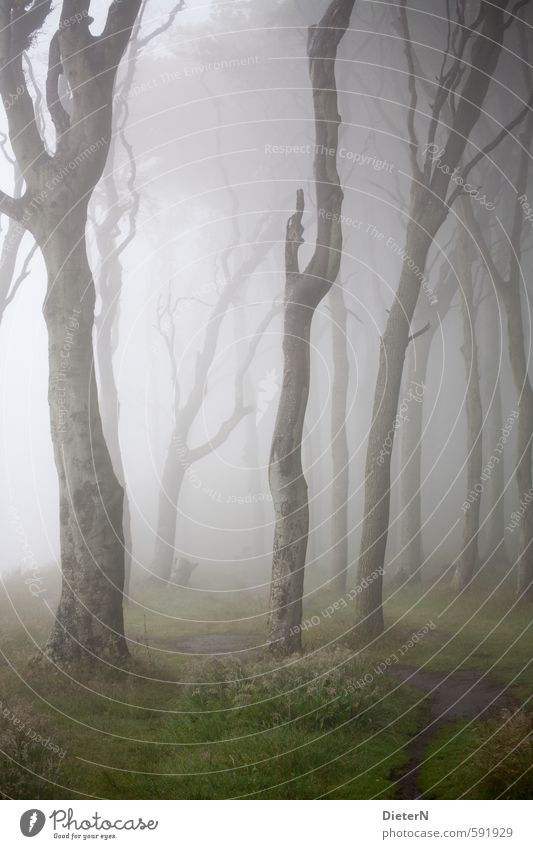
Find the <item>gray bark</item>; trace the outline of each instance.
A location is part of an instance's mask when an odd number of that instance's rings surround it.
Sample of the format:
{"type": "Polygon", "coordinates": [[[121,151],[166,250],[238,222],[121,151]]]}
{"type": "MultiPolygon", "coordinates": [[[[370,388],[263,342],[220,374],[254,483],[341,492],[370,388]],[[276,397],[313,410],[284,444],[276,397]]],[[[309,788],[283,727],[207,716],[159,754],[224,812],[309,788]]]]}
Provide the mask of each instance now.
{"type": "MultiPolygon", "coordinates": [[[[424,400],[423,395],[417,401],[409,404],[408,421],[402,422],[400,436],[400,460],[401,464],[400,481],[400,495],[401,503],[399,521],[399,537],[400,549],[397,580],[402,583],[407,580],[417,583],[421,583],[421,565],[423,561],[422,533],[421,491],[422,441],[424,410],[424,400]]],[[[429,356],[434,336],[434,326],[412,343],[408,357],[408,366],[404,383],[407,392],[413,384],[425,386],[429,356]]]]}
{"type": "MultiPolygon", "coordinates": [[[[523,512],[519,520],[519,552],[517,560],[517,596],[523,600],[533,600],[533,502],[527,499],[533,491],[533,390],[529,376],[527,350],[522,317],[521,284],[521,237],[524,225],[522,210],[517,200],[511,234],[511,246],[509,254],[509,273],[506,279],[496,265],[477,220],[470,206],[466,207],[467,218],[466,223],[480,250],[485,264],[495,285],[506,314],[509,356],[513,381],[518,398],[517,457],[515,472],[518,500],[523,512]]],[[[529,151],[533,138],[533,115],[529,111],[516,183],[518,193],[526,190],[529,165],[529,151]]]]}
{"type": "MultiPolygon", "coordinates": [[[[471,65],[454,113],[451,130],[443,150],[439,167],[433,167],[428,155],[422,171],[417,162],[417,139],[414,124],[416,109],[416,83],[414,77],[412,50],[406,19],[405,3],[402,2],[402,17],[410,79],[411,103],[408,123],[410,136],[413,173],[410,216],[407,226],[405,256],[396,297],[391,308],[380,346],[379,363],[365,471],[365,503],[358,576],[358,584],[365,582],[366,588],[356,598],[356,612],[359,638],[364,641],[382,632],[384,623],[382,605],[383,570],[390,512],[390,452],[381,464],[377,461],[386,439],[394,437],[394,421],[397,411],[411,323],[421,287],[421,274],[425,272],[427,258],[433,239],[447,216],[450,175],[460,162],[471,131],[477,121],[501,49],[504,17],[502,8],[483,4],[483,30],[478,34],[472,47],[471,65]]],[[[449,94],[449,83],[440,90],[434,106],[435,111],[428,138],[432,143],[439,116],[438,109],[443,107],[449,94]]]]}
{"type": "MultiPolygon", "coordinates": [[[[371,637],[383,631],[382,595],[383,577],[382,572],[384,564],[390,511],[390,478],[391,458],[390,453],[384,455],[383,462],[379,461],[386,440],[394,437],[394,421],[397,414],[403,371],[403,364],[408,343],[409,331],[420,287],[420,280],[410,267],[404,263],[396,299],[392,306],[386,328],[380,344],[378,375],[366,459],[364,516],[358,572],[358,583],[367,587],[357,595],[356,604],[359,632],[371,637]]],[[[424,269],[433,236],[421,227],[422,213],[418,209],[418,214],[409,221],[405,251],[419,269],[424,269]]],[[[426,218],[426,228],[429,224],[429,214],[426,218]]]]}
{"type": "Polygon", "coordinates": [[[123,490],[115,476],[102,430],[95,377],[92,338],[94,322],[95,288],[86,254],[85,233],[88,201],[103,172],[111,138],[113,89],[117,68],[126,47],[141,0],[132,0],[127,5],[117,0],[111,3],[102,36],[91,36],[88,14],[72,16],[74,5],[88,13],[90,3],[77,4],[64,0],[60,26],[50,43],[46,101],[56,131],[57,147],[54,157],[47,152],[36,121],[32,99],[28,91],[21,56],[50,13],[50,2],[37,3],[25,16],[14,3],[3,3],[0,9],[0,88],[6,109],[11,143],[26,189],[23,199],[2,201],[2,209],[32,233],[43,254],[48,274],[48,289],[44,308],[49,340],[49,401],[52,438],[59,483],[61,561],[63,576],[61,595],[54,626],[44,653],[59,663],[98,658],[121,662],[127,655],[122,608],[124,569],[122,526],[123,490]],[[59,96],[60,77],[66,76],[72,96],[72,115],[67,114],[59,96]],[[11,93],[17,91],[17,99],[10,102],[11,93]]]}
{"type": "MultiPolygon", "coordinates": [[[[483,364],[481,383],[484,404],[486,409],[485,424],[484,428],[486,453],[485,460],[489,459],[501,436],[504,421],[502,403],[500,373],[502,348],[495,341],[501,339],[501,332],[496,297],[491,297],[484,312],[483,336],[480,340],[480,358],[483,364]]],[[[492,468],[490,477],[485,486],[487,515],[485,544],[489,557],[499,561],[508,562],[505,539],[505,501],[504,497],[505,477],[504,462],[499,462],[492,468]]]]}
{"type": "Polygon", "coordinates": [[[285,308],[283,346],[283,378],[270,456],[269,479],[275,514],[268,642],[273,651],[283,653],[298,651],[301,647],[301,624],[304,575],[309,523],[309,511],[307,485],[302,466],[302,436],[310,383],[310,332],[314,312],[335,282],[339,271],[342,246],[342,231],[340,220],[343,197],[337,167],[338,132],[341,119],[338,113],[335,66],[338,45],[349,24],[355,0],[333,0],[317,27],[310,28],[308,45],[316,130],[315,178],[318,216],[317,239],[313,256],[305,271],[299,271],[298,252],[302,242],[304,202],[303,190],[298,190],[296,211],[287,224],[285,263],[286,269],[285,308]]]}
{"type": "Polygon", "coordinates": [[[349,381],[349,363],[347,349],[347,313],[342,287],[336,284],[331,290],[330,297],[332,320],[333,378],[331,417],[332,461],[333,465],[331,543],[331,587],[341,595],[346,590],[348,562],[348,511],[349,489],[349,452],[346,422],[349,381]]]}
{"type": "Polygon", "coordinates": [[[74,661],[88,653],[89,657],[116,659],[127,655],[122,608],[124,565],[122,522],[123,490],[115,476],[103,434],[99,410],[92,349],[95,292],[86,254],[83,215],[74,227],[74,216],[71,211],[67,220],[51,238],[45,239],[42,248],[49,279],[49,287],[44,309],[49,341],[49,400],[52,440],[59,481],[61,553],[63,579],[61,595],[54,625],[45,652],[55,660],[74,661]]]}
{"type": "MultiPolygon", "coordinates": [[[[482,434],[483,416],[481,398],[476,330],[475,324],[476,318],[472,273],[473,258],[468,235],[463,227],[459,233],[457,251],[458,271],[462,288],[461,299],[463,338],[462,350],[467,384],[465,402],[467,439],[466,444],[467,466],[466,495],[465,502],[481,479],[483,463],[483,445],[482,434]]],[[[470,504],[464,515],[463,544],[452,582],[453,589],[462,592],[470,583],[479,563],[479,547],[478,542],[481,498],[476,498],[470,504]]]]}
{"type": "MultiPolygon", "coordinates": [[[[111,160],[111,168],[106,177],[106,204],[109,211],[104,222],[97,230],[97,245],[102,261],[99,278],[99,292],[101,300],[101,309],[96,321],[96,353],[100,383],[101,413],[105,435],[114,469],[118,479],[124,490],[123,527],[125,550],[125,572],[124,593],[127,598],[131,574],[132,554],[132,545],[131,512],[126,489],[125,472],[120,441],[120,400],[114,370],[113,359],[118,343],[118,331],[120,315],[120,301],[123,279],[123,270],[120,254],[126,245],[117,245],[116,236],[122,215],[117,189],[112,172],[115,160],[114,155],[111,160]]],[[[116,141],[111,145],[114,154],[116,141]]]]}
{"type": "Polygon", "coordinates": [[[164,581],[169,581],[171,576],[176,553],[175,548],[179,499],[184,480],[190,464],[187,451],[183,449],[184,444],[175,432],[167,453],[162,476],[157,517],[157,531],[152,570],[153,574],[164,581]]]}

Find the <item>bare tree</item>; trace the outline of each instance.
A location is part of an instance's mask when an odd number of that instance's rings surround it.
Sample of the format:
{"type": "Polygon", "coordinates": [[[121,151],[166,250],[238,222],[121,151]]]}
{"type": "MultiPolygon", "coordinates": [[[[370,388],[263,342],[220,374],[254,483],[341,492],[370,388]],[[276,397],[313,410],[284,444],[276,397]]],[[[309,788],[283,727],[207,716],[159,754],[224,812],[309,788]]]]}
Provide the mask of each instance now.
{"type": "Polygon", "coordinates": [[[400,433],[400,457],[401,461],[399,537],[400,548],[396,578],[397,583],[408,581],[418,584],[421,580],[421,566],[423,562],[423,546],[421,496],[422,492],[422,444],[425,392],[429,356],[437,330],[448,313],[456,288],[456,281],[446,257],[441,264],[438,280],[435,290],[437,303],[432,304],[425,298],[420,300],[415,311],[415,332],[407,354],[407,365],[404,382],[404,397],[414,399],[409,405],[408,421],[402,422],[400,433]]]}
{"type": "Polygon", "coordinates": [[[271,247],[271,241],[263,241],[258,238],[251,256],[242,262],[239,268],[225,285],[213,309],[206,325],[203,348],[197,354],[193,384],[187,398],[183,400],[181,383],[175,360],[176,316],[181,299],[172,300],[169,293],[167,299],[160,299],[158,307],[158,330],[166,346],[170,366],[173,391],[173,429],[163,468],[157,518],[157,534],[151,572],[153,577],[166,581],[170,580],[175,554],[178,502],[183,484],[192,465],[210,454],[222,445],[251,410],[245,403],[245,378],[260,341],[269,324],[281,308],[275,303],[259,324],[236,374],[233,410],[210,438],[200,445],[191,446],[192,429],[204,403],[210,369],[216,353],[222,323],[238,292],[271,247]]]}
{"type": "MultiPolygon", "coordinates": [[[[483,365],[481,375],[481,387],[485,411],[484,434],[485,457],[488,461],[501,436],[504,423],[502,400],[502,375],[500,374],[502,353],[501,344],[497,344],[501,339],[501,331],[497,297],[491,292],[490,297],[486,299],[483,309],[483,319],[480,323],[479,334],[479,345],[480,361],[483,365]]],[[[500,462],[492,467],[490,476],[485,485],[486,503],[485,514],[487,518],[484,523],[486,535],[485,539],[486,557],[505,563],[509,561],[505,538],[505,476],[504,463],[500,462]]]]}
{"type": "Polygon", "coordinates": [[[275,512],[275,524],[268,642],[275,651],[286,652],[297,651],[301,645],[302,600],[309,519],[307,486],[302,466],[302,436],[310,382],[310,336],[312,319],[316,309],[337,279],[341,260],[342,242],[341,213],[343,198],[337,167],[338,138],[340,121],[335,74],[335,62],[339,44],[348,27],[355,0],[333,0],[318,25],[310,28],[307,49],[313,94],[316,139],[314,171],[318,209],[317,235],[314,253],[306,268],[301,271],[298,257],[303,235],[304,193],[300,188],[297,193],[296,211],[287,224],[285,257],[286,277],[283,351],[284,357],[283,379],[270,457],[269,477],[275,512]]]}
{"type": "Polygon", "coordinates": [[[90,0],[63,0],[59,28],[50,41],[46,102],[56,131],[56,151],[49,155],[39,129],[21,58],[49,14],[52,2],[35,0],[31,3],[5,2],[0,7],[0,87],[8,122],[10,140],[26,189],[20,201],[2,194],[0,208],[30,231],[41,249],[48,274],[48,288],[44,309],[49,341],[49,400],[52,437],[60,490],[62,589],[54,626],[45,650],[54,661],[69,662],[83,655],[114,659],[124,658],[128,654],[124,633],[122,598],[124,571],[122,520],[123,491],[115,475],[103,435],[93,363],[92,333],[94,322],[95,290],[86,250],[87,207],[93,191],[102,174],[111,141],[113,90],[117,69],[127,45],[141,0],[111,2],[101,36],[91,35],[90,0]],[[58,84],[64,76],[71,95],[71,116],[63,105],[58,84]]]}
{"type": "Polygon", "coordinates": [[[332,519],[331,523],[332,541],[331,559],[332,563],[332,588],[341,594],[346,590],[348,561],[348,512],[349,490],[349,452],[346,422],[349,379],[349,363],[347,345],[348,312],[342,286],[336,283],[332,288],[330,295],[332,322],[333,383],[332,387],[331,426],[333,476],[332,489],[332,519]]]}
{"type": "MultiPolygon", "coordinates": [[[[20,250],[26,231],[19,221],[13,218],[8,218],[9,223],[4,238],[0,255],[0,324],[7,308],[13,301],[22,284],[30,274],[31,262],[38,246],[34,244],[27,253],[21,268],[17,274],[17,265],[20,255],[20,250]]],[[[20,199],[23,188],[23,181],[15,161],[5,150],[5,144],[2,144],[6,158],[13,166],[14,176],[14,193],[16,199],[20,199]]]]}
{"type": "MultiPolygon", "coordinates": [[[[380,345],[379,364],[366,460],[364,518],[357,580],[366,587],[357,597],[356,604],[359,637],[364,640],[383,631],[382,590],[382,575],[387,539],[390,508],[390,453],[378,464],[384,443],[394,430],[402,381],[403,369],[413,316],[423,282],[428,254],[436,235],[446,218],[450,207],[464,189],[456,185],[449,191],[451,177],[458,169],[471,132],[476,124],[500,54],[504,32],[508,23],[504,13],[506,2],[497,3],[481,2],[477,16],[469,23],[466,19],[467,2],[458,2],[455,7],[456,20],[448,19],[448,36],[432,104],[425,148],[421,165],[416,121],[418,97],[415,53],[410,35],[409,18],[405,0],[400,0],[400,26],[408,69],[409,91],[408,129],[412,174],[411,195],[404,257],[397,293],[391,308],[380,345]],[[440,116],[446,106],[450,110],[449,130],[441,126],[440,116]],[[472,41],[470,61],[466,66],[467,49],[472,41]],[[446,138],[436,145],[437,130],[446,138]]],[[[482,157],[496,146],[524,116],[522,112],[462,169],[461,176],[464,185],[471,170],[482,157]]]]}
{"type": "Polygon", "coordinates": [[[515,185],[517,195],[507,253],[507,273],[501,272],[487,243],[472,208],[465,206],[465,223],[489,273],[505,311],[507,322],[509,357],[515,390],[518,397],[517,454],[515,473],[521,514],[519,524],[519,552],[517,560],[517,591],[519,598],[533,599],[533,510],[531,506],[531,494],[533,490],[533,390],[528,369],[528,355],[522,315],[522,297],[523,279],[521,265],[525,217],[521,202],[527,190],[530,152],[533,141],[533,113],[529,112],[523,135],[515,185]]]}
{"type": "MultiPolygon", "coordinates": [[[[464,227],[460,227],[455,254],[460,281],[463,335],[462,351],[465,369],[466,385],[465,403],[467,440],[466,438],[467,494],[473,492],[481,477],[483,461],[483,447],[482,432],[483,416],[480,385],[476,323],[477,314],[472,267],[476,257],[470,238],[464,227]]],[[[463,544],[452,582],[454,589],[461,591],[468,586],[479,564],[479,546],[478,541],[480,514],[480,499],[474,499],[464,516],[463,544]]],[[[469,202],[462,198],[461,209],[469,202]]]]}
{"type": "Polygon", "coordinates": [[[138,215],[141,199],[137,186],[137,166],[133,150],[127,136],[127,127],[129,116],[129,101],[140,55],[147,46],[171,27],[184,5],[183,0],[175,4],[164,21],[141,38],[141,29],[147,7],[147,0],[143,0],[129,43],[125,72],[116,89],[114,116],[114,130],[108,158],[106,172],[102,181],[103,195],[102,203],[104,214],[96,226],[96,241],[101,262],[98,275],[98,290],[101,306],[95,321],[96,329],[96,353],[100,386],[102,423],[115,472],[124,490],[123,528],[125,549],[125,578],[124,595],[128,595],[132,561],[132,537],[130,504],[126,487],[125,472],[120,441],[120,399],[114,371],[113,359],[117,349],[121,298],[123,286],[123,255],[136,236],[138,215]],[[127,195],[123,197],[117,175],[121,153],[125,154],[129,172],[127,180],[127,195]],[[125,233],[121,225],[126,220],[125,233]]]}

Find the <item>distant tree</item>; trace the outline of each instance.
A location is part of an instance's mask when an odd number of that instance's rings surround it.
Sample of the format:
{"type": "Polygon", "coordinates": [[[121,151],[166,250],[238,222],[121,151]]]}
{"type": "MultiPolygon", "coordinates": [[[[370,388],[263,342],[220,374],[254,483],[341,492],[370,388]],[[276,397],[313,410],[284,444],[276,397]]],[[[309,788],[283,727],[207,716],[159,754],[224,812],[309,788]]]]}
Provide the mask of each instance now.
{"type": "MultiPolygon", "coordinates": [[[[481,397],[476,321],[477,313],[472,265],[477,257],[469,235],[463,226],[458,232],[455,254],[460,285],[460,290],[463,332],[462,352],[465,369],[466,387],[465,404],[467,437],[466,442],[466,462],[467,474],[465,503],[470,492],[475,492],[475,487],[480,483],[483,465],[483,413],[481,397]]],[[[480,498],[475,498],[464,514],[463,543],[453,579],[453,587],[458,591],[465,589],[469,584],[479,564],[479,548],[480,498]]],[[[469,201],[463,198],[461,204],[462,209],[469,201]]]]}
{"type": "Polygon", "coordinates": [[[106,169],[102,181],[101,205],[103,215],[95,223],[96,242],[100,261],[97,278],[97,285],[101,308],[95,318],[96,334],[96,355],[100,388],[100,404],[104,433],[116,475],[124,490],[123,526],[125,553],[125,597],[128,593],[133,553],[130,504],[126,487],[125,472],[120,439],[120,402],[113,361],[118,345],[118,334],[123,286],[123,255],[137,235],[137,220],[141,199],[137,184],[137,164],[128,136],[129,102],[140,56],[147,46],[170,28],[184,5],[183,0],[174,5],[163,22],[141,37],[141,29],[148,5],[144,0],[134,26],[126,56],[125,71],[116,88],[114,112],[113,134],[106,169]],[[121,154],[125,156],[128,169],[126,194],[119,180],[121,154]]]}
{"type": "Polygon", "coordinates": [[[216,354],[222,324],[236,296],[256,267],[271,248],[271,242],[261,237],[264,222],[260,222],[256,241],[250,254],[229,277],[216,302],[206,323],[203,346],[196,356],[193,383],[188,395],[184,398],[181,377],[176,366],[176,324],[181,298],[172,299],[170,294],[158,300],[157,329],[164,342],[170,366],[173,398],[173,421],[171,437],[166,454],[161,481],[156,528],[157,533],[151,569],[151,577],[165,581],[170,579],[175,556],[178,503],[183,484],[193,464],[208,456],[226,441],[251,410],[245,398],[245,386],[246,376],[264,332],[280,308],[276,303],[269,309],[257,327],[248,345],[247,352],[236,372],[232,411],[207,440],[196,446],[191,444],[193,427],[203,407],[211,368],[216,354]]]}
{"type": "MultiPolygon", "coordinates": [[[[527,196],[530,153],[533,142],[533,112],[531,110],[526,119],[514,184],[516,195],[512,224],[506,254],[507,272],[500,271],[500,257],[497,262],[494,254],[487,242],[478,220],[471,206],[465,207],[465,224],[481,256],[503,306],[507,321],[508,350],[513,381],[518,400],[517,453],[515,476],[520,513],[517,511],[518,544],[517,573],[517,594],[520,599],[533,600],[533,501],[531,497],[533,493],[533,390],[528,368],[528,352],[522,314],[522,294],[525,288],[522,266],[523,247],[525,227],[529,226],[522,204],[527,196]]],[[[528,90],[532,90],[532,77],[527,73],[528,90]]],[[[523,56],[528,57],[523,44],[523,56]]]]}
{"type": "MultiPolygon", "coordinates": [[[[356,598],[356,611],[359,638],[364,641],[383,631],[382,579],[390,511],[391,455],[387,454],[382,462],[378,462],[385,442],[394,431],[394,423],[398,408],[406,350],[408,346],[413,316],[425,275],[428,253],[455,200],[465,190],[454,182],[450,192],[451,178],[459,168],[470,135],[478,120],[501,50],[505,30],[514,19],[514,15],[505,17],[506,0],[497,4],[481,2],[477,16],[469,22],[465,19],[469,4],[463,0],[455,5],[455,18],[448,17],[446,46],[431,105],[425,146],[421,155],[417,128],[418,96],[416,55],[411,37],[406,0],[400,0],[400,28],[408,70],[409,106],[407,119],[412,175],[411,194],[406,233],[405,250],[397,293],[390,310],[380,345],[379,362],[366,462],[364,516],[357,580],[364,588],[356,598]],[[445,107],[451,115],[445,123],[440,119],[445,107]]],[[[497,145],[526,113],[522,112],[463,167],[460,176],[465,184],[474,165],[497,145]]]]}
{"type": "Polygon", "coordinates": [[[403,421],[399,434],[401,471],[400,478],[399,544],[398,565],[395,577],[397,583],[409,582],[420,583],[423,560],[422,503],[422,453],[425,391],[429,358],[436,334],[449,311],[457,286],[456,279],[447,256],[441,259],[435,292],[437,303],[432,304],[425,298],[419,300],[415,313],[415,329],[407,354],[407,364],[403,385],[403,397],[410,399],[407,421],[403,421]]]}

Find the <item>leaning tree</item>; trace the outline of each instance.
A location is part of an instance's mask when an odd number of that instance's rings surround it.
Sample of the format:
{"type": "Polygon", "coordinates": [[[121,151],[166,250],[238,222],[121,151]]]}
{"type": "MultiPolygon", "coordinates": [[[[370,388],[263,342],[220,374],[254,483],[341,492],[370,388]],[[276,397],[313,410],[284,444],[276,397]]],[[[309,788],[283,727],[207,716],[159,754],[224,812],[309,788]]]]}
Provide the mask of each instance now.
{"type": "Polygon", "coordinates": [[[514,470],[520,513],[518,540],[517,573],[517,595],[522,600],[533,598],[533,512],[531,497],[533,490],[533,389],[528,367],[528,344],[524,326],[522,307],[525,288],[522,266],[524,246],[524,234],[528,223],[522,205],[528,186],[530,150],[533,143],[533,112],[529,113],[519,155],[515,184],[516,196],[512,222],[505,253],[507,268],[503,272],[500,258],[496,259],[494,248],[488,244],[472,206],[465,207],[465,225],[476,249],[480,254],[503,308],[507,323],[507,339],[509,360],[514,387],[518,399],[517,454],[514,470]]]}
{"type": "Polygon", "coordinates": [[[468,4],[463,0],[455,4],[454,19],[448,17],[447,39],[427,118],[427,133],[424,147],[419,142],[419,69],[410,29],[410,19],[405,0],[401,0],[399,23],[408,72],[409,100],[407,111],[407,124],[412,180],[402,267],[398,287],[380,343],[378,371],[366,458],[364,515],[358,571],[358,583],[365,588],[357,595],[356,610],[359,639],[371,638],[383,631],[382,575],[388,532],[390,508],[391,456],[387,454],[383,462],[377,462],[389,434],[394,434],[394,423],[398,408],[406,352],[409,344],[411,323],[422,286],[427,284],[425,273],[427,258],[435,238],[455,200],[465,192],[476,191],[468,181],[471,170],[524,118],[524,109],[468,162],[460,167],[469,138],[478,121],[501,51],[505,31],[515,19],[514,13],[505,16],[506,0],[495,3],[481,2],[476,17],[467,20],[468,4]]]}
{"type": "Polygon", "coordinates": [[[56,133],[55,152],[49,153],[38,125],[21,57],[50,16],[52,0],[34,0],[30,2],[2,2],[0,9],[0,90],[6,112],[11,145],[26,188],[20,200],[2,194],[0,208],[33,235],[43,255],[49,281],[43,310],[48,332],[50,421],[55,461],[59,480],[62,589],[55,621],[45,652],[54,661],[71,662],[83,656],[118,660],[128,655],[123,620],[124,551],[122,526],[123,490],[115,475],[102,430],[95,375],[92,337],[94,321],[95,289],[86,249],[87,206],[103,171],[111,142],[113,90],[117,69],[126,48],[140,5],[140,0],[112,0],[104,28],[98,37],[91,33],[90,0],[63,0],[58,28],[50,40],[46,95],[47,105],[56,133]],[[68,105],[64,100],[66,87],[69,94],[68,105]]]}
{"type": "Polygon", "coordinates": [[[301,622],[304,573],[309,523],[309,510],[307,486],[302,466],[302,437],[310,383],[310,337],[312,320],[317,307],[336,281],[340,267],[342,246],[341,214],[343,197],[337,166],[338,139],[340,122],[335,73],[335,62],[339,44],[348,27],[355,0],[333,0],[318,25],[310,28],[307,48],[315,117],[315,152],[314,172],[317,201],[317,236],[312,258],[304,269],[300,269],[299,250],[303,240],[304,193],[300,188],[297,193],[296,211],[287,223],[285,257],[286,274],[283,348],[283,379],[270,456],[269,478],[275,513],[275,523],[268,641],[273,650],[284,653],[299,650],[301,643],[301,622]]]}

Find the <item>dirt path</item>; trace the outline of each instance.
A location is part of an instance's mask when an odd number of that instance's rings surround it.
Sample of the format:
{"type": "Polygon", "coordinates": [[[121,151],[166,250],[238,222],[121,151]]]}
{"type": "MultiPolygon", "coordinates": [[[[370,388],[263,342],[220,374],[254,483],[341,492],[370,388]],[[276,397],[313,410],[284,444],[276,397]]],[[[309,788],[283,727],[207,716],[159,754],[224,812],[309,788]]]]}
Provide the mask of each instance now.
{"type": "Polygon", "coordinates": [[[397,798],[410,799],[421,798],[422,792],[418,785],[418,779],[427,746],[443,726],[454,721],[486,718],[496,715],[504,708],[511,706],[512,701],[503,691],[503,685],[474,671],[460,670],[452,672],[434,672],[405,667],[397,667],[391,670],[391,674],[412,686],[427,693],[427,721],[422,731],[413,738],[407,747],[408,761],[403,767],[394,769],[389,776],[396,786],[397,798]]]}
{"type": "MultiPolygon", "coordinates": [[[[428,746],[443,726],[458,720],[469,720],[485,718],[496,715],[504,708],[512,707],[512,700],[503,691],[503,686],[489,677],[483,678],[482,673],[465,670],[458,670],[451,673],[420,670],[412,667],[395,666],[389,673],[407,684],[426,693],[427,719],[423,729],[411,740],[407,747],[408,760],[405,765],[392,771],[389,778],[395,785],[397,799],[416,799],[421,797],[422,792],[418,784],[419,775],[428,746]]],[[[192,635],[173,644],[174,649],[185,654],[207,656],[235,656],[250,657],[265,650],[260,635],[218,634],[192,635]]]]}
{"type": "Polygon", "coordinates": [[[209,656],[229,656],[241,654],[248,656],[257,651],[264,649],[264,642],[259,635],[247,634],[234,634],[230,633],[224,634],[210,633],[206,634],[194,635],[172,643],[172,648],[176,651],[183,654],[209,656]]]}

